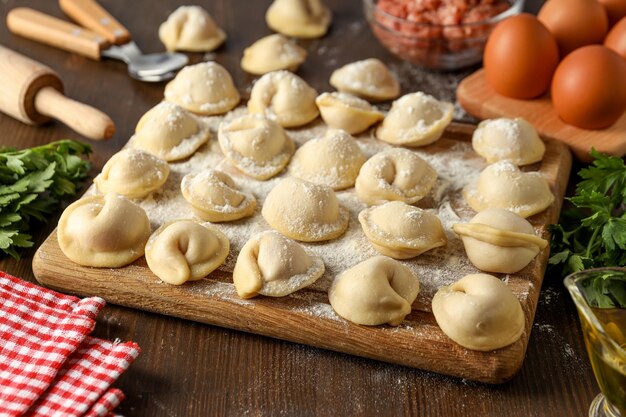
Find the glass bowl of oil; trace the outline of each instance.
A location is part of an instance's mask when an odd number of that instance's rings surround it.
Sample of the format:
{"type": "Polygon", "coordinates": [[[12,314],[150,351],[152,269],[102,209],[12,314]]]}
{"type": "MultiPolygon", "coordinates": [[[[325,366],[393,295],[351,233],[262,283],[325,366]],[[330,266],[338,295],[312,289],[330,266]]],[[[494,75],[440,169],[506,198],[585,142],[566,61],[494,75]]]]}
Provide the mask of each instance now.
{"type": "Polygon", "coordinates": [[[589,417],[626,417],[626,268],[600,268],[575,273],[567,277],[564,282],[576,305],[580,319],[586,347],[595,376],[601,391],[591,404],[589,417]]]}

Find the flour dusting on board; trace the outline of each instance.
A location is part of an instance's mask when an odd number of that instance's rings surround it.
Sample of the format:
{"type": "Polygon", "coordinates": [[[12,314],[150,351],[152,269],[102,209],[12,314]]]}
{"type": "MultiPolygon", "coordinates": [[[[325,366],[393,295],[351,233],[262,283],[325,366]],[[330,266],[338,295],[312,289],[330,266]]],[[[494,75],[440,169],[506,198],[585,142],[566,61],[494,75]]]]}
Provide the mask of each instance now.
{"type": "MultiPolygon", "coordinates": [[[[434,145],[415,149],[416,153],[425,160],[437,171],[438,179],[430,194],[416,205],[437,215],[443,224],[448,240],[447,246],[432,250],[416,258],[402,262],[418,275],[421,285],[420,294],[413,307],[422,310],[429,310],[431,298],[439,287],[450,284],[467,274],[477,272],[466,257],[461,240],[452,232],[452,224],[459,222],[467,222],[474,214],[463,200],[461,189],[476,178],[485,165],[484,161],[472,152],[470,143],[443,139],[434,145]]],[[[237,187],[244,192],[253,194],[259,203],[254,216],[233,222],[219,223],[215,226],[226,234],[231,244],[231,252],[221,270],[232,274],[238,253],[250,237],[270,228],[261,215],[261,209],[266,196],[277,183],[288,174],[286,170],[278,176],[265,181],[256,180],[240,172],[223,157],[217,142],[217,130],[220,122],[243,115],[246,111],[244,107],[240,107],[223,116],[204,117],[205,121],[212,132],[211,140],[190,158],[181,162],[170,163],[171,174],[163,188],[139,203],[147,212],[154,229],[167,221],[193,217],[193,211],[180,193],[181,180],[186,174],[212,168],[222,170],[232,177],[237,187]]],[[[373,248],[362,231],[358,218],[359,212],[368,207],[357,198],[355,191],[351,189],[336,192],[340,205],[348,210],[350,218],[347,232],[338,239],[317,243],[302,243],[306,250],[321,257],[326,265],[326,272],[311,288],[326,292],[335,276],[356,264],[378,254],[373,248]]],[[[306,299],[305,291],[289,296],[292,301],[299,301],[291,309],[330,319],[341,320],[333,312],[326,299],[306,299]]],[[[218,295],[229,301],[236,301],[237,297],[231,283],[208,284],[209,278],[191,286],[194,292],[203,291],[208,295],[218,295]]],[[[327,127],[319,120],[304,128],[287,130],[288,134],[298,146],[325,133],[327,127]]],[[[392,146],[374,138],[373,130],[356,136],[359,146],[367,158],[392,146]]],[[[255,300],[240,300],[247,305],[255,300]]]]}

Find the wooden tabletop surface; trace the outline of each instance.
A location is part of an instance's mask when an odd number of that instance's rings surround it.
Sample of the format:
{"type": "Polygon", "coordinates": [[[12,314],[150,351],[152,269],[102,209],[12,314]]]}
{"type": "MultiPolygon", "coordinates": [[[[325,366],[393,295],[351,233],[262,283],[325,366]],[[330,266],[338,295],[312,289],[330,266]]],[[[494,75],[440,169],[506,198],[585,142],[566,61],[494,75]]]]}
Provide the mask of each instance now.
{"type": "MultiPolygon", "coordinates": [[[[587,415],[588,406],[598,391],[585,351],[575,308],[558,277],[549,275],[545,280],[525,361],[520,373],[510,382],[497,386],[490,386],[230,330],[110,305],[100,314],[94,335],[102,338],[137,341],[143,353],[116,384],[127,396],[118,411],[127,416],[388,416],[497,416],[578,417],[587,415]]],[[[125,144],[141,115],[162,99],[163,85],[142,83],[128,77],[124,63],[108,60],[97,62],[10,35],[3,22],[0,26],[0,43],[46,64],[60,73],[68,96],[96,106],[110,115],[117,125],[117,134],[108,142],[93,142],[93,176],[99,171],[108,158],[125,144]]],[[[327,80],[333,69],[350,61],[374,56],[384,59],[400,76],[404,92],[423,90],[444,99],[453,100],[456,83],[471,71],[443,74],[422,71],[391,56],[377,43],[365,22],[359,0],[326,0],[334,14],[333,25],[328,37],[300,43],[309,49],[309,58],[298,73],[321,92],[330,90],[327,80]]],[[[240,70],[239,61],[244,47],[270,32],[262,19],[270,0],[215,0],[201,2],[228,34],[228,43],[213,54],[190,54],[192,62],[213,58],[227,67],[245,97],[254,78],[240,70]]],[[[157,35],[157,26],[182,2],[173,0],[148,1],[103,0],[102,4],[130,30],[138,44],[148,53],[162,50],[157,35]]],[[[83,139],[63,125],[55,123],[39,128],[27,126],[0,114],[0,146],[30,147],[63,138],[83,139]]],[[[62,18],[56,0],[1,0],[0,19],[15,6],[28,6],[62,18]]],[[[34,282],[31,265],[34,249],[25,252],[22,260],[0,259],[0,270],[34,282]]],[[[56,224],[59,213],[47,224],[36,231],[36,244],[40,244],[56,224]]],[[[529,2],[526,10],[537,11],[538,0],[529,2]]]]}

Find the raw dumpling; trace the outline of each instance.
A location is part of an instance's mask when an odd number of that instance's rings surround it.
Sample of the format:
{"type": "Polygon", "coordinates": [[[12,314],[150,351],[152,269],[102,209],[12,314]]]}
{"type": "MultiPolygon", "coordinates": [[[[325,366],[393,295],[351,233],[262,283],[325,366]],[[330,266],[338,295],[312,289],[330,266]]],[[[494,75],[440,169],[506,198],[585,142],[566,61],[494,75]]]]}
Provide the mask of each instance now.
{"type": "Polygon", "coordinates": [[[327,131],[322,137],[309,140],[297,150],[289,167],[290,174],[298,178],[318,184],[326,185],[336,190],[344,189],[353,186],[360,169],[366,159],[353,137],[344,131],[331,129],[327,131]]]}
{"type": "Polygon", "coordinates": [[[337,92],[331,93],[323,93],[317,97],[316,102],[322,118],[327,125],[333,128],[342,129],[351,134],[356,134],[364,131],[371,126],[384,118],[384,115],[366,101],[350,94],[337,92]]]}
{"type": "Polygon", "coordinates": [[[263,180],[270,178],[281,172],[288,163],[295,149],[295,145],[282,128],[275,122],[260,115],[245,115],[227,122],[222,122],[219,127],[218,136],[220,148],[228,160],[240,170],[251,177],[263,180]]]}
{"type": "Polygon", "coordinates": [[[323,4],[321,0],[275,0],[268,9],[265,16],[267,25],[273,30],[288,36],[303,38],[317,38],[325,35],[331,22],[331,14],[328,8],[323,4]]]}
{"type": "Polygon", "coordinates": [[[419,292],[419,279],[408,268],[397,261],[383,256],[376,256],[360,263],[345,271],[336,277],[329,291],[329,300],[336,313],[347,320],[357,324],[366,325],[378,325],[386,323],[393,326],[398,326],[412,310],[411,306],[419,292]]]}
{"type": "Polygon", "coordinates": [[[207,223],[191,220],[179,220],[164,224],[151,235],[146,245],[145,254],[148,266],[152,272],[165,282],[176,285],[180,285],[188,281],[196,281],[208,275],[222,264],[229,253],[230,247],[229,241],[224,234],[207,223]]]}
{"type": "Polygon", "coordinates": [[[376,138],[394,145],[411,146],[424,146],[432,143],[439,139],[452,119],[454,106],[450,103],[440,101],[429,95],[419,92],[408,94],[393,102],[391,109],[376,132],[376,138]]]}
{"type": "Polygon", "coordinates": [[[384,63],[379,60],[374,58],[349,63],[331,73],[330,84],[338,90],[345,93],[349,93],[363,98],[368,100],[381,101],[394,99],[400,95],[400,86],[398,81],[384,63]]]}
{"type": "Polygon", "coordinates": [[[283,70],[296,71],[299,66],[304,62],[307,54],[306,50],[284,36],[279,34],[273,34],[260,39],[244,50],[241,66],[245,71],[250,73],[260,75],[279,70],[283,70]]]}
{"type": "Polygon", "coordinates": [[[165,100],[179,105],[192,112],[202,115],[217,115],[226,113],[237,105],[240,100],[240,96],[228,71],[220,65],[214,62],[203,62],[198,64],[184,67],[165,87],[165,100]]]}
{"type": "Polygon", "coordinates": [[[192,207],[195,214],[203,220],[213,222],[223,222],[236,220],[253,215],[256,207],[256,200],[253,195],[239,191],[231,177],[220,171],[208,169],[197,174],[193,173],[187,174],[183,179],[181,185],[182,194],[185,199],[192,207]]]}
{"type": "Polygon", "coordinates": [[[137,125],[135,134],[131,139],[131,147],[141,149],[167,161],[173,161],[183,159],[193,154],[198,148],[209,140],[210,130],[205,124],[183,108],[175,104],[167,102],[161,102],[142,116],[137,125]]]}
{"type": "Polygon", "coordinates": [[[444,333],[458,344],[471,350],[488,351],[498,349],[511,344],[518,340],[524,331],[525,319],[520,303],[505,283],[493,276],[485,274],[471,274],[450,285],[440,288],[433,298],[432,303],[432,311],[439,326],[444,333]]]}
{"type": "Polygon", "coordinates": [[[467,254],[472,264],[483,271],[505,273],[515,273],[526,267],[539,252],[547,247],[547,241],[535,235],[534,228],[527,220],[507,210],[496,208],[492,208],[481,211],[467,224],[454,224],[453,229],[462,239],[467,254]]]}
{"type": "Polygon", "coordinates": [[[274,231],[266,231],[252,237],[244,246],[240,252],[233,273],[233,281],[238,295],[243,298],[252,298],[259,294],[274,297],[280,297],[288,295],[317,281],[322,275],[325,269],[323,261],[320,257],[306,253],[300,244],[274,231]]]}
{"type": "Polygon", "coordinates": [[[315,101],[317,92],[306,83],[303,79],[288,71],[275,71],[266,74],[256,81],[252,88],[247,106],[250,113],[255,114],[261,114],[275,121],[283,127],[295,127],[307,124],[316,118],[319,114],[315,101]]]}
{"type": "Polygon", "coordinates": [[[490,165],[481,172],[478,181],[467,186],[463,192],[465,199],[475,211],[481,211],[488,208],[500,208],[509,210],[525,218],[543,211],[553,203],[554,197],[545,178],[539,172],[521,172],[519,168],[509,161],[501,161],[490,165]]]}
{"type": "Polygon", "coordinates": [[[270,226],[287,237],[301,241],[314,242],[329,240],[339,237],[346,231],[349,219],[349,214],[347,210],[339,205],[335,194],[330,187],[315,184],[292,177],[287,177],[279,182],[270,192],[267,196],[262,209],[262,215],[270,226]]]}
{"type": "Polygon", "coordinates": [[[541,160],[545,152],[545,146],[543,142],[539,137],[535,128],[525,120],[520,118],[510,119],[504,118],[485,120],[479,124],[472,137],[472,146],[477,153],[486,159],[488,163],[493,163],[502,160],[509,160],[519,166],[531,164],[541,160]]]}
{"type": "Polygon", "coordinates": [[[113,193],[103,195],[96,195],[82,198],[68,206],[62,214],[57,227],[57,237],[59,245],[64,254],[72,261],[82,266],[117,268],[131,263],[143,255],[145,245],[151,233],[150,221],[142,208],[124,197],[113,193]]]}
{"type": "Polygon", "coordinates": [[[169,165],[163,160],[147,152],[137,149],[129,149],[123,150],[112,156],[110,160],[105,164],[101,173],[93,180],[99,191],[104,194],[114,192],[125,196],[129,198],[142,198],[161,187],[167,180],[170,170],[169,165]]]}
{"type": "Polygon", "coordinates": [[[159,28],[159,38],[169,52],[177,50],[194,52],[211,51],[217,48],[225,41],[226,35],[222,29],[217,26],[208,12],[200,6],[180,6],[168,17],[167,21],[161,24],[159,28]]]}
{"type": "Polygon", "coordinates": [[[437,173],[429,164],[412,151],[399,148],[393,148],[376,154],[363,164],[356,181],[355,186],[356,192],[360,200],[369,205],[381,204],[387,201],[402,201],[409,204],[416,203],[429,193],[436,181],[437,173]]]}
{"type": "Polygon", "coordinates": [[[366,236],[376,250],[382,254],[397,259],[406,259],[415,257],[427,251],[447,244],[447,239],[442,224],[437,216],[424,210],[399,201],[392,201],[378,206],[366,209],[360,212],[358,217],[366,236]]]}

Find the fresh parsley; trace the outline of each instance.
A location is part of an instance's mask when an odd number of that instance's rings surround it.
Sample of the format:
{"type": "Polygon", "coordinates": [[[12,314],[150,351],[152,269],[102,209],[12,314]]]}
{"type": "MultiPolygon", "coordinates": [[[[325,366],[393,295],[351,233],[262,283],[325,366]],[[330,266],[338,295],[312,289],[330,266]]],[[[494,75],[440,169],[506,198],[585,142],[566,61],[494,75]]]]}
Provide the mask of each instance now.
{"type": "Polygon", "coordinates": [[[91,146],[70,140],[62,140],[45,145],[22,150],[8,148],[0,149],[0,251],[19,260],[19,249],[33,246],[32,236],[28,233],[34,221],[46,222],[48,216],[57,209],[61,201],[73,198],[90,170],[90,163],[80,157],[91,154],[91,146]]]}

